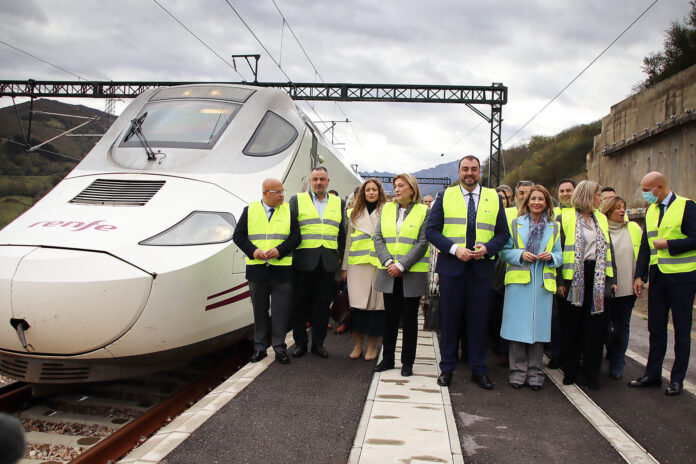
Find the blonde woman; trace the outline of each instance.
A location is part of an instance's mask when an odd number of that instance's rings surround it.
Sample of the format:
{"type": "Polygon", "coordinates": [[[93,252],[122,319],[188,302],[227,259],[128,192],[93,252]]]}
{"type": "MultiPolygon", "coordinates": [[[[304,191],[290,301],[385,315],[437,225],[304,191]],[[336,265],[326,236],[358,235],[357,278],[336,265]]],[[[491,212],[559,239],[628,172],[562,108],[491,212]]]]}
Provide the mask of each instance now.
{"type": "Polygon", "coordinates": [[[605,200],[602,206],[602,213],[608,218],[608,225],[613,247],[613,261],[615,265],[617,289],[613,298],[609,299],[609,316],[614,323],[618,331],[618,339],[616,344],[608,346],[610,366],[609,376],[615,380],[621,379],[625,360],[625,355],[629,341],[631,315],[636,299],[633,289],[637,257],[641,242],[642,230],[637,223],[624,220],[626,209],[626,203],[621,197],[615,196],[605,200]]]}
{"type": "Polygon", "coordinates": [[[581,354],[583,359],[583,380],[589,388],[595,390],[599,389],[599,374],[601,366],[606,316],[604,305],[605,297],[614,283],[610,239],[607,219],[605,215],[598,211],[601,188],[595,181],[582,181],[577,186],[571,198],[572,207],[561,209],[560,220],[562,233],[561,238],[563,249],[563,281],[558,286],[558,293],[563,299],[560,308],[563,358],[564,384],[569,385],[579,380],[579,366],[581,354]]]}
{"type": "Polygon", "coordinates": [[[500,253],[502,259],[507,263],[505,278],[505,294],[501,333],[501,337],[509,341],[509,384],[517,390],[526,383],[535,391],[541,389],[545,377],[543,371],[543,345],[551,339],[551,318],[553,302],[553,296],[556,291],[556,268],[562,266],[563,262],[560,240],[560,228],[553,218],[553,205],[549,192],[542,185],[534,185],[523,200],[518,217],[513,220],[511,225],[512,235],[500,253]]]}
{"type": "Polygon", "coordinates": [[[373,237],[375,248],[380,265],[376,279],[376,290],[383,292],[386,314],[382,361],[374,369],[376,373],[395,368],[395,351],[400,318],[403,323],[403,337],[401,357],[401,376],[412,376],[412,367],[415,359],[417,339],[417,315],[421,296],[428,291],[429,246],[424,235],[430,208],[421,203],[421,196],[416,179],[411,174],[398,174],[393,181],[395,201],[384,204],[379,224],[373,237]]]}
{"type": "Polygon", "coordinates": [[[363,352],[363,339],[367,334],[367,349],[364,359],[368,361],[376,359],[378,338],[384,333],[384,306],[382,293],[376,290],[375,284],[378,262],[375,255],[372,237],[379,222],[382,208],[386,200],[384,189],[379,180],[370,178],[362,184],[354,198],[354,204],[347,214],[349,219],[342,274],[343,281],[347,282],[349,299],[351,308],[352,334],[354,342],[354,350],[349,354],[349,359],[359,359],[363,352]]]}

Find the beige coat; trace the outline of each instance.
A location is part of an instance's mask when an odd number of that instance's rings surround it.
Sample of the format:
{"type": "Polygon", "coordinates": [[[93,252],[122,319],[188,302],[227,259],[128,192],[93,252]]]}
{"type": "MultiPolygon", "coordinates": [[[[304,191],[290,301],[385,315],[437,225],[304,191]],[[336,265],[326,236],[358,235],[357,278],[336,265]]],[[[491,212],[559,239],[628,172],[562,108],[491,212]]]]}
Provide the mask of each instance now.
{"type": "Polygon", "coordinates": [[[342,266],[343,270],[347,270],[347,283],[350,306],[356,308],[363,310],[384,310],[383,294],[375,289],[376,267],[369,264],[347,265],[349,252],[351,245],[351,236],[356,229],[368,234],[372,235],[380,219],[380,211],[374,210],[369,216],[365,207],[354,223],[349,218],[344,257],[342,266]]]}

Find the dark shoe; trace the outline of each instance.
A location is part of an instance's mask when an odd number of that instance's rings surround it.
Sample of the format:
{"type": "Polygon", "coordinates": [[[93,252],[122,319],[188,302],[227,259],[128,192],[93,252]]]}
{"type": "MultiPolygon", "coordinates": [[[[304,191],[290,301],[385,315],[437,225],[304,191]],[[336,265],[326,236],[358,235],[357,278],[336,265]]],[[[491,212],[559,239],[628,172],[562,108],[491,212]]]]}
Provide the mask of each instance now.
{"type": "Polygon", "coordinates": [[[530,385],[530,387],[533,391],[537,392],[538,391],[542,388],[542,385],[530,385]]]}
{"type": "Polygon", "coordinates": [[[475,383],[480,387],[487,390],[491,390],[493,389],[493,385],[490,380],[485,373],[483,374],[472,374],[471,379],[474,383],[475,383]]]}
{"type": "Polygon", "coordinates": [[[673,382],[667,387],[665,392],[667,396],[673,396],[681,394],[683,390],[683,385],[679,383],[675,382],[673,382]]]}
{"type": "Polygon", "coordinates": [[[563,379],[563,385],[571,385],[575,383],[576,382],[576,378],[575,377],[571,377],[565,376],[563,379]]]}
{"type": "Polygon", "coordinates": [[[548,368],[551,369],[556,369],[560,368],[562,364],[560,358],[556,357],[553,357],[550,361],[548,365],[548,368]]]}
{"type": "Polygon", "coordinates": [[[403,364],[401,368],[401,376],[406,377],[411,376],[413,372],[412,371],[412,365],[410,364],[403,364]]]}
{"type": "Polygon", "coordinates": [[[646,387],[660,387],[661,383],[661,379],[651,379],[646,376],[631,381],[627,384],[631,387],[639,388],[646,387]]]}
{"type": "Polygon", "coordinates": [[[306,354],[307,352],[307,346],[308,345],[305,344],[301,345],[297,345],[294,350],[292,354],[292,356],[298,358],[306,354]]]}
{"type": "Polygon", "coordinates": [[[373,369],[373,372],[381,372],[395,368],[394,367],[394,363],[389,363],[383,360],[381,362],[376,365],[373,369]]]}
{"type": "Polygon", "coordinates": [[[255,363],[260,361],[264,359],[267,355],[266,351],[262,350],[256,350],[252,356],[250,360],[250,362],[255,363]]]}
{"type": "Polygon", "coordinates": [[[438,378],[437,380],[437,384],[441,386],[449,386],[451,382],[452,377],[452,373],[451,371],[449,372],[442,372],[438,378]]]}
{"type": "Polygon", "coordinates": [[[622,378],[622,374],[612,373],[610,371],[609,376],[610,378],[614,380],[620,380],[622,378]]]}
{"type": "Polygon", "coordinates": [[[290,360],[286,352],[287,351],[279,351],[275,353],[275,360],[282,364],[289,364],[290,360]]]}
{"type": "Polygon", "coordinates": [[[513,389],[519,390],[521,388],[522,384],[518,383],[511,382],[510,385],[513,389]]]}
{"type": "Polygon", "coordinates": [[[323,346],[319,345],[312,345],[311,352],[323,358],[328,358],[329,354],[323,346]]]}

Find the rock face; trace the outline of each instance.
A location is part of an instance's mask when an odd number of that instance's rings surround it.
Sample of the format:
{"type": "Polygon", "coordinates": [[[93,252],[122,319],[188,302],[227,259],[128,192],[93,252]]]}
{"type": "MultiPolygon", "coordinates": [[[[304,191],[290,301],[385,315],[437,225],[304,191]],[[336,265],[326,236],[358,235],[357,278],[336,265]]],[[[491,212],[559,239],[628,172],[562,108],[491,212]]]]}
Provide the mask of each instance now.
{"type": "Polygon", "coordinates": [[[612,186],[628,203],[628,208],[640,208],[646,206],[640,191],[640,182],[645,173],[656,170],[666,173],[671,189],[679,194],[691,198],[696,198],[696,185],[693,181],[696,170],[696,65],[648,89],[619,102],[611,108],[611,113],[602,119],[602,132],[594,138],[594,148],[587,156],[587,178],[598,182],[603,186],[612,186]]]}

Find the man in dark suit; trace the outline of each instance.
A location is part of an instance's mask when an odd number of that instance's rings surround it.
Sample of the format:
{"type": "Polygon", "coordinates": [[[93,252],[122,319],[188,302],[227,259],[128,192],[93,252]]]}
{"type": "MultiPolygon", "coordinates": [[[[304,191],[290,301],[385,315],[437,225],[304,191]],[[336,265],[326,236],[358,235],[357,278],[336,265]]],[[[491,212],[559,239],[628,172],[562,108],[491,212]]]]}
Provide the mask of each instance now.
{"type": "Polygon", "coordinates": [[[288,327],[292,290],[292,251],[300,244],[301,238],[297,216],[291,212],[288,204],[284,202],[284,189],[280,180],[269,178],[262,183],[262,201],[252,203],[244,209],[233,234],[233,242],[247,255],[246,277],[248,281],[254,316],[254,353],[250,362],[257,362],[266,357],[269,328],[276,360],[283,364],[289,363],[285,338],[288,327]],[[269,305],[272,312],[269,317],[269,305]]]}
{"type": "Polygon", "coordinates": [[[449,385],[457,362],[456,355],[461,319],[466,317],[466,324],[469,365],[472,370],[472,380],[484,389],[493,389],[492,384],[486,373],[486,330],[489,302],[494,274],[494,257],[509,239],[509,230],[502,201],[495,190],[479,186],[480,162],[475,156],[466,156],[460,160],[458,172],[460,183],[441,192],[433,206],[426,231],[426,238],[440,251],[435,271],[439,274],[441,318],[440,351],[441,355],[439,385],[449,385]]]}
{"type": "Polygon", "coordinates": [[[297,216],[302,237],[302,241],[296,250],[293,257],[294,283],[293,335],[296,346],[292,356],[299,357],[307,353],[308,337],[305,324],[309,319],[312,324],[312,353],[327,359],[328,353],[323,345],[326,336],[330,305],[336,290],[335,273],[340,267],[340,262],[344,252],[346,236],[344,213],[345,203],[338,197],[327,193],[329,182],[328,171],[323,167],[316,167],[310,173],[310,192],[297,193],[289,201],[291,211],[297,216]]]}
{"type": "Polygon", "coordinates": [[[646,214],[646,223],[637,260],[634,287],[635,294],[641,299],[645,277],[649,277],[648,313],[649,343],[649,357],[643,377],[629,382],[630,387],[660,386],[662,365],[666,351],[668,314],[671,308],[674,328],[675,359],[671,372],[670,384],[665,393],[670,396],[681,394],[683,390],[683,382],[688,368],[693,305],[696,294],[696,205],[694,201],[674,194],[669,188],[663,173],[651,172],[642,179],[641,188],[645,200],[651,204],[646,214]]]}

